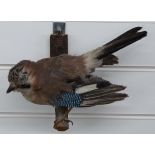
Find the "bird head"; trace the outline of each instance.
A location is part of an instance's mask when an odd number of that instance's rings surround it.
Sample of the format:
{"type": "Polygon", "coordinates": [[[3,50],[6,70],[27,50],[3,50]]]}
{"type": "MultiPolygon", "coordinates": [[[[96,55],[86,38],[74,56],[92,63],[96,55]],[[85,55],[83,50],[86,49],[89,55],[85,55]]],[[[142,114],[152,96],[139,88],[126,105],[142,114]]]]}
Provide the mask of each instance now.
{"type": "Polygon", "coordinates": [[[19,91],[23,89],[27,89],[31,87],[29,80],[30,73],[30,69],[27,69],[27,66],[32,62],[28,60],[24,60],[20,62],[10,69],[8,76],[8,80],[10,84],[9,88],[7,89],[7,93],[10,93],[12,91],[19,91]]]}

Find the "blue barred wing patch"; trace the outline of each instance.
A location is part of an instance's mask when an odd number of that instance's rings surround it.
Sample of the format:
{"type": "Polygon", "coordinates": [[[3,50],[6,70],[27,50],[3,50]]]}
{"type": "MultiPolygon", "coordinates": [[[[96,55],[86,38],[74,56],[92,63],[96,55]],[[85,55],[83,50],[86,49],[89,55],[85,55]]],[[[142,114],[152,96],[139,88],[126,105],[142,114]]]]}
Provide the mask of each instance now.
{"type": "Polygon", "coordinates": [[[69,108],[76,107],[80,107],[81,101],[82,103],[82,99],[80,95],[80,94],[75,93],[71,92],[69,93],[65,93],[59,97],[57,99],[55,103],[56,106],[68,107],[69,108]]]}

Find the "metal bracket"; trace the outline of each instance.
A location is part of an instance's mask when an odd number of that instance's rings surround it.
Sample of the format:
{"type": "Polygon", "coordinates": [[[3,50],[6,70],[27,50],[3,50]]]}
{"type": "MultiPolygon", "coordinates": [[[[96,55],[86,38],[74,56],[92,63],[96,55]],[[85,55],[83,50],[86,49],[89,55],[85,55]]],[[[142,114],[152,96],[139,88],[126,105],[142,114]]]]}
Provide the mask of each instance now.
{"type": "Polygon", "coordinates": [[[53,32],[54,34],[60,32],[61,34],[65,34],[65,23],[63,22],[54,22],[53,25],[53,32]]]}
{"type": "Polygon", "coordinates": [[[67,54],[68,52],[68,35],[65,34],[65,23],[61,22],[54,22],[53,25],[53,33],[50,37],[50,56],[57,56],[63,54],[67,54]]]}

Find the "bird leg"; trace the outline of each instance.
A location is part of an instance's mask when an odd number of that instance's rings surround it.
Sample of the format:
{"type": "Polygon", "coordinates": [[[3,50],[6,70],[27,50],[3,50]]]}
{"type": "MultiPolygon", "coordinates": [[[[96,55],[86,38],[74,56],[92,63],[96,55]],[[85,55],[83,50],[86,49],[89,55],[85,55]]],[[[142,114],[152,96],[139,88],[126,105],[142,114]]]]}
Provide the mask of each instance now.
{"type": "Polygon", "coordinates": [[[73,121],[72,121],[68,119],[64,119],[69,117],[68,116],[69,112],[74,108],[69,108],[68,111],[66,109],[64,116],[65,117],[61,120],[57,122],[64,121],[70,123],[73,125],[73,121]]]}
{"type": "Polygon", "coordinates": [[[73,126],[73,122],[72,121],[68,119],[68,115],[72,108],[69,108],[69,109],[65,107],[55,107],[55,110],[56,118],[54,122],[54,128],[58,130],[59,131],[65,131],[69,129],[69,123],[71,122],[73,126]]]}

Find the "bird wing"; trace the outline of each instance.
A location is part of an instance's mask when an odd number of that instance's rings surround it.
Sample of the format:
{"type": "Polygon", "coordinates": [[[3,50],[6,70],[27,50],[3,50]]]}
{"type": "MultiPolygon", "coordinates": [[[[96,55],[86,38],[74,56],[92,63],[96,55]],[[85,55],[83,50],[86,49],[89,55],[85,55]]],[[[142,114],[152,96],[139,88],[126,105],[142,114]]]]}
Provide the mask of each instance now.
{"type": "MultiPolygon", "coordinates": [[[[42,96],[42,98],[49,99],[47,102],[50,104],[55,106],[68,107],[72,108],[73,107],[78,107],[93,106],[99,104],[106,104],[121,100],[122,100],[128,96],[126,94],[118,93],[114,93],[125,89],[125,87],[116,85],[111,85],[109,82],[108,85],[103,85],[103,88],[95,88],[95,90],[91,91],[89,91],[83,94],[75,92],[74,89],[70,83],[65,80],[58,77],[57,78],[55,74],[52,74],[45,69],[44,72],[41,77],[36,77],[36,81],[40,82],[41,81],[45,81],[43,82],[42,82],[42,86],[40,88],[40,95],[38,94],[37,96],[42,96]]],[[[40,68],[41,70],[41,65],[40,68]]]]}
{"type": "Polygon", "coordinates": [[[119,93],[119,91],[124,90],[126,87],[118,85],[112,85],[112,84],[106,87],[101,88],[97,88],[93,90],[85,92],[86,93],[82,93],[70,92],[64,93],[57,97],[57,99],[54,103],[55,106],[68,107],[68,108],[79,107],[86,107],[98,105],[107,104],[114,103],[112,102],[124,100],[128,95],[124,93],[119,93]]]}

